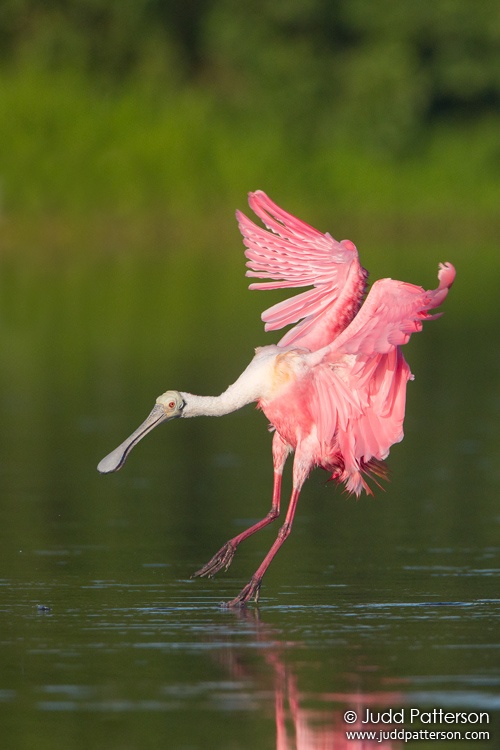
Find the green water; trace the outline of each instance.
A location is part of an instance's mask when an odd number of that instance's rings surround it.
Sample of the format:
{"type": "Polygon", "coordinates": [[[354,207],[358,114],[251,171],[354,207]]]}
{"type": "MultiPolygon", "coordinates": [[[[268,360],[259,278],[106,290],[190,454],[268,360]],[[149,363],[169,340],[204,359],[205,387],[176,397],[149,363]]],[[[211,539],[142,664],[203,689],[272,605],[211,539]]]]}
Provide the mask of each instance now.
{"type": "MultiPolygon", "coordinates": [[[[0,325],[2,352],[0,411],[0,737],[5,748],[337,748],[357,746],[346,740],[345,710],[405,711],[405,729],[449,730],[450,724],[410,724],[410,709],[489,713],[489,725],[451,725],[451,729],[489,731],[491,748],[500,742],[499,574],[500,564],[498,346],[495,308],[481,295],[471,299],[470,268],[461,267],[442,319],[429,323],[404,351],[417,377],[409,386],[405,441],[390,452],[391,483],[374,498],[348,499],[315,471],[304,488],[293,532],[264,579],[259,606],[242,613],[222,610],[218,603],[236,595],[265,555],[278,529],[271,526],[241,546],[229,571],[210,581],[189,578],[229,538],[268,512],[272,485],[271,440],[264,417],[251,407],[222,419],[176,421],[157,430],[136,448],[121,473],[100,477],[95,465],[145,418],[158,394],[171,387],[202,393],[220,393],[249,362],[255,346],[276,340],[264,334],[258,317],[270,297],[246,292],[241,252],[227,258],[203,247],[200,253],[165,255],[125,251],[120,256],[92,254],[35,262],[30,255],[0,262],[0,325]]],[[[432,284],[438,259],[456,261],[456,247],[442,250],[423,280],[418,251],[402,262],[419,267],[406,280],[432,284]]],[[[432,742],[435,748],[471,746],[464,740],[432,742]]],[[[397,737],[384,743],[385,747],[404,747],[397,737]]],[[[362,747],[381,747],[375,738],[362,747]]],[[[374,728],[402,729],[395,723],[374,728]]]]}

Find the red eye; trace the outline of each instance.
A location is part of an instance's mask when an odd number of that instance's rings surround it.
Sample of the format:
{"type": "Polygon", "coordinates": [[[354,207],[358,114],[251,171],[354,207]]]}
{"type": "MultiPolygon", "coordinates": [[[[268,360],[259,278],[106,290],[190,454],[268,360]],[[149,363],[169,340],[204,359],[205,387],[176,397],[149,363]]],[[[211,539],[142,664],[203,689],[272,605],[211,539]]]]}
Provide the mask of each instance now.
{"type": "Polygon", "coordinates": [[[173,409],[175,406],[175,401],[171,400],[173,401],[170,401],[168,405],[170,409],[173,409]]]}

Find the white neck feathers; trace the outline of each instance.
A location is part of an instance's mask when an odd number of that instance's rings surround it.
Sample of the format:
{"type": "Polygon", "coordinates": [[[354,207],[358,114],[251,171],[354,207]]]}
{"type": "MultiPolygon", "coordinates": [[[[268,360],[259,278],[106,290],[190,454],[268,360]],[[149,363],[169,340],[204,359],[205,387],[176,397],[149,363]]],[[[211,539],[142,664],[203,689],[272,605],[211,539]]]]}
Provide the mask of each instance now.
{"type": "MultiPolygon", "coordinates": [[[[237,380],[231,385],[219,396],[200,396],[188,393],[181,394],[185,402],[183,417],[203,416],[221,416],[235,411],[248,404],[270,396],[276,384],[276,363],[281,361],[285,355],[286,350],[273,345],[256,349],[256,355],[237,380]]],[[[290,368],[295,362],[295,357],[291,357],[290,368]]],[[[284,368],[286,363],[282,362],[279,367],[284,368]]]]}

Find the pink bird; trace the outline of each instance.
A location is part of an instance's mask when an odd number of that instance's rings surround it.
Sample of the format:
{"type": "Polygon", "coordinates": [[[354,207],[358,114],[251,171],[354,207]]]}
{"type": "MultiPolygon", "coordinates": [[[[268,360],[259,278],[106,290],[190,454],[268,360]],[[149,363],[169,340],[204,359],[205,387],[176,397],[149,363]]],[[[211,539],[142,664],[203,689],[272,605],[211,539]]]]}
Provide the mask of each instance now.
{"type": "Polygon", "coordinates": [[[259,227],[240,212],[236,213],[246,249],[248,276],[271,280],[250,285],[250,289],[314,287],[267,309],[262,315],[266,332],[295,324],[277,344],[256,348],[254,358],[233,385],[217,398],[170,390],[161,395],[144,423],[123,443],[99,463],[98,470],[103,474],[118,470],[135,444],[162,421],[203,415],[222,416],[255,401],[270,422],[274,432],[272,446],[274,481],[271,509],[264,518],[228,541],[194,576],[212,576],[230,565],[240,543],[279,517],[282,475],[287,456],[294,451],[292,492],[285,519],[270,550],[246,586],[226,607],[244,606],[252,597],[257,601],[264,573],[290,533],[302,485],[314,467],[324,467],[338,484],[343,483],[350,494],[373,493],[366,479],[386,478],[387,470],[384,462],[392,445],[403,438],[406,382],[413,377],[400,349],[414,332],[421,331],[423,321],[440,316],[428,313],[444,301],[456,275],[452,263],[439,264],[438,288],[428,291],[415,285],[386,278],[374,282],[363,304],[368,272],[360,265],[356,247],[349,239],[339,242],[282,210],[261,191],[249,194],[249,205],[267,228],[259,227]]]}

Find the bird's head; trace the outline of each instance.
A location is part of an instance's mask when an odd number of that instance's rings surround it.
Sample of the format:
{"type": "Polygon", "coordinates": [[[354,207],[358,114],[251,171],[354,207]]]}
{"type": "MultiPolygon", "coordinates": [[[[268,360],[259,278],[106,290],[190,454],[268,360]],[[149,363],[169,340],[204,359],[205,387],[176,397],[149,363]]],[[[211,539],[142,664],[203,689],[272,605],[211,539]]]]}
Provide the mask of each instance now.
{"type": "Polygon", "coordinates": [[[134,446],[148,433],[155,427],[163,422],[178,418],[182,416],[184,406],[185,402],[181,393],[170,389],[157,398],[156,403],[152,410],[144,422],[123,442],[113,451],[100,461],[97,468],[100,473],[110,473],[119,470],[123,465],[128,455],[134,446]]]}
{"type": "Polygon", "coordinates": [[[180,392],[173,390],[168,390],[157,398],[155,407],[159,406],[164,409],[165,416],[162,421],[168,420],[182,416],[182,412],[185,405],[184,398],[180,392]]]}

